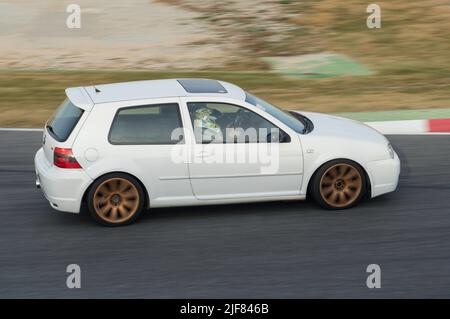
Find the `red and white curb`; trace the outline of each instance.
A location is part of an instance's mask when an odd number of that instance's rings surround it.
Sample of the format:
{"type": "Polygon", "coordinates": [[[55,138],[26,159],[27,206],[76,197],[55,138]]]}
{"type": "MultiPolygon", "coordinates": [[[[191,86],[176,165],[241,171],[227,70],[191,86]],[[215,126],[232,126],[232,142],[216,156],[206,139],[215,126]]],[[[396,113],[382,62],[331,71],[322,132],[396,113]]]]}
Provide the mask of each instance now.
{"type": "Polygon", "coordinates": [[[408,120],[390,121],[368,122],[364,123],[372,127],[381,133],[386,135],[393,134],[412,134],[410,135],[419,134],[440,134],[446,134],[450,133],[450,119],[426,119],[422,120],[408,120]]]}
{"type": "MultiPolygon", "coordinates": [[[[369,122],[365,122],[366,125],[370,126],[383,134],[390,135],[388,134],[396,135],[394,134],[403,135],[426,134],[450,134],[450,118],[448,119],[435,119],[413,120],[384,121],[369,122]]],[[[0,128],[0,131],[8,131],[31,132],[39,132],[43,130],[39,128],[0,128]]]]}

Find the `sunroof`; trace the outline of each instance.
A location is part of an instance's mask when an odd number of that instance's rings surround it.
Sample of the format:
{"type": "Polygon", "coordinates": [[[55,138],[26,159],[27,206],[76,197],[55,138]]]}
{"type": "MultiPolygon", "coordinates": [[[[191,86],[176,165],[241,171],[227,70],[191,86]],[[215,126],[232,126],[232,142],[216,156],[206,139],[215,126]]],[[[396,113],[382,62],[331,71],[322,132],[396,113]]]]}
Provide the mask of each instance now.
{"type": "Polygon", "coordinates": [[[181,79],[177,81],[183,86],[183,87],[187,92],[192,93],[227,93],[226,89],[217,81],[216,80],[200,79],[181,79]]]}

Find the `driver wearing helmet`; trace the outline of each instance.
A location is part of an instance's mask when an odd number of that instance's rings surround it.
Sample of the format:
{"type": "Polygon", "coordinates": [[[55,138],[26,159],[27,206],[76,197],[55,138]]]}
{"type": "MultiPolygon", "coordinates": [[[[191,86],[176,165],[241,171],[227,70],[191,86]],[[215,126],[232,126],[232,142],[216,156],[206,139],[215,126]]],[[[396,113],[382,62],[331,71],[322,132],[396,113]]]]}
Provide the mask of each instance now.
{"type": "Polygon", "coordinates": [[[196,136],[201,136],[201,140],[209,141],[222,142],[223,140],[222,132],[220,126],[216,122],[217,118],[213,115],[213,111],[205,105],[199,105],[194,112],[194,129],[196,136]]]}

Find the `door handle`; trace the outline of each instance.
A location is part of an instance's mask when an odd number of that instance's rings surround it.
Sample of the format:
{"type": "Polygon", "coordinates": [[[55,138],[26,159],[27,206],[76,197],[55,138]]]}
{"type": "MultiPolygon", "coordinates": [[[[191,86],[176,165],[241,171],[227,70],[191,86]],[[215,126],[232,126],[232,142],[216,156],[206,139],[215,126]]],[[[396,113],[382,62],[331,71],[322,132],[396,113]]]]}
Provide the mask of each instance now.
{"type": "Polygon", "coordinates": [[[200,151],[198,152],[197,152],[193,155],[197,158],[201,158],[207,155],[207,152],[205,151],[200,151]]]}
{"type": "Polygon", "coordinates": [[[200,151],[199,151],[194,154],[194,157],[199,158],[207,157],[212,155],[213,153],[211,151],[207,151],[204,150],[200,151]]]}

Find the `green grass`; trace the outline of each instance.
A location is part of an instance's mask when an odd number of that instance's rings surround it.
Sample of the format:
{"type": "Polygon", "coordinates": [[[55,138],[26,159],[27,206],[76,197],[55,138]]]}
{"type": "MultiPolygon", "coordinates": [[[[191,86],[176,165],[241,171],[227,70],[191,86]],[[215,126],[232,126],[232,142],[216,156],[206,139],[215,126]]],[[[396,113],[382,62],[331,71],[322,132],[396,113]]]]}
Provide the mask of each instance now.
{"type": "Polygon", "coordinates": [[[0,71],[0,126],[19,126],[28,127],[41,126],[64,97],[64,89],[68,87],[136,80],[179,77],[200,77],[220,79],[234,83],[283,108],[328,112],[361,112],[418,109],[450,108],[450,8],[445,0],[428,0],[418,1],[402,0],[390,1],[384,0],[376,2],[381,8],[382,28],[369,30],[366,26],[366,7],[370,2],[359,0],[336,1],[332,0],[274,1],[275,7],[269,9],[271,16],[257,8],[258,4],[250,4],[261,14],[250,14],[231,5],[225,5],[205,0],[192,1],[182,0],[158,0],[170,4],[183,6],[197,12],[200,18],[210,22],[211,27],[220,31],[221,39],[231,39],[238,44],[238,52],[228,52],[235,58],[230,66],[218,63],[216,72],[180,72],[108,71],[52,70],[32,71],[6,70],[0,71]],[[322,52],[331,52],[347,56],[366,66],[374,74],[365,76],[346,76],[331,78],[316,78],[293,79],[271,73],[269,65],[262,60],[265,56],[288,56],[322,52]]]}
{"type": "Polygon", "coordinates": [[[335,112],[350,112],[384,110],[438,108],[450,107],[450,86],[449,82],[450,74],[449,70],[428,69],[418,74],[406,72],[379,74],[375,76],[346,77],[318,79],[294,79],[283,77],[266,71],[256,72],[157,72],[135,71],[126,72],[114,71],[44,70],[36,71],[14,70],[0,70],[0,127],[40,127],[65,97],[64,89],[69,87],[139,80],[184,77],[198,77],[218,79],[234,83],[283,108],[334,113],[335,112]]]}

